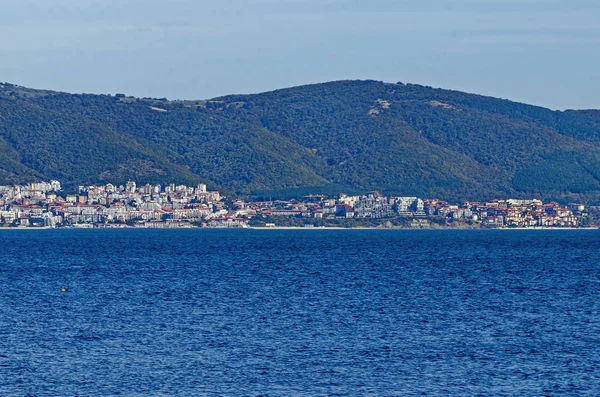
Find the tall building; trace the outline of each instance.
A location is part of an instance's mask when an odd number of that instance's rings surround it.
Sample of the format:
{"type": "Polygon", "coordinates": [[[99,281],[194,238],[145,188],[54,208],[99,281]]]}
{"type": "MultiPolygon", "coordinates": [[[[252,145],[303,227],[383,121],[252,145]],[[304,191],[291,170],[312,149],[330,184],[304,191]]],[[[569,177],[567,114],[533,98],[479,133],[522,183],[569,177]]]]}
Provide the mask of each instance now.
{"type": "Polygon", "coordinates": [[[128,181],[126,185],[126,191],[131,193],[135,193],[136,191],[136,183],[133,181],[128,181]]]}
{"type": "Polygon", "coordinates": [[[60,181],[55,180],[53,180],[50,182],[51,188],[54,192],[58,192],[62,190],[60,181]]]}

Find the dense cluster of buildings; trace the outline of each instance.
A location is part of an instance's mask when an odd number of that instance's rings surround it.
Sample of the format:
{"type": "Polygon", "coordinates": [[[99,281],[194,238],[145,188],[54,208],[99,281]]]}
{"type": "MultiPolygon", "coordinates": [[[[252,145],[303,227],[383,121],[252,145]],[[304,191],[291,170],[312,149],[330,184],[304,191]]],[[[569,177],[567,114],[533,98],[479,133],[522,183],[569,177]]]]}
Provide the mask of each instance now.
{"type": "Polygon", "coordinates": [[[460,204],[452,204],[438,199],[386,196],[376,192],[355,196],[341,195],[335,198],[324,195],[309,195],[300,200],[254,201],[236,200],[227,204],[218,191],[207,191],[206,185],[200,184],[196,186],[148,184],[139,186],[132,182],[119,186],[111,185],[79,186],[77,194],[63,194],[58,180],[24,185],[0,186],[0,226],[31,227],[145,227],[158,228],[202,226],[207,227],[246,227],[251,220],[263,219],[266,225],[275,226],[282,217],[305,218],[308,224],[311,219],[379,219],[403,217],[417,220],[422,223],[429,218],[444,219],[448,222],[462,222],[492,227],[580,227],[586,214],[584,205],[578,204],[560,205],[556,203],[544,203],[538,199],[522,200],[510,199],[487,202],[464,202],[460,204]]]}
{"type": "Polygon", "coordinates": [[[241,201],[235,202],[238,216],[251,217],[259,215],[266,217],[293,216],[315,218],[388,218],[395,217],[428,218],[444,218],[450,221],[468,222],[491,227],[580,227],[586,214],[584,204],[570,204],[565,206],[554,203],[545,204],[539,200],[521,200],[513,199],[499,200],[483,203],[466,201],[460,204],[451,204],[443,200],[412,197],[403,197],[385,196],[377,192],[371,192],[365,195],[353,196],[342,195],[336,199],[320,195],[308,195],[301,201],[279,201],[246,203],[241,201]]]}
{"type": "Polygon", "coordinates": [[[146,227],[190,227],[194,224],[206,221],[226,214],[225,206],[218,191],[208,191],[203,183],[195,187],[171,184],[167,185],[152,185],[148,184],[138,187],[135,182],[129,182],[124,186],[115,186],[111,184],[96,186],[79,186],[77,194],[61,194],[61,186],[58,180],[24,185],[0,186],[0,224],[14,226],[39,226],[54,227],[61,226],[88,227],[92,226],[119,227],[129,226],[146,227]]]}

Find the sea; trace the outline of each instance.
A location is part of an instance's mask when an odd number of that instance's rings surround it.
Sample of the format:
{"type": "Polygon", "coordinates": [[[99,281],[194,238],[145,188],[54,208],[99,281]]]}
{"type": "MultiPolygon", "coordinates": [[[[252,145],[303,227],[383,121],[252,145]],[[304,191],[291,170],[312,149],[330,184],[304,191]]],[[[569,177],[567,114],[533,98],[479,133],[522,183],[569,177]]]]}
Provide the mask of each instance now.
{"type": "Polygon", "coordinates": [[[70,230],[0,230],[0,396],[600,396],[600,231],[596,230],[169,230],[70,230]]]}

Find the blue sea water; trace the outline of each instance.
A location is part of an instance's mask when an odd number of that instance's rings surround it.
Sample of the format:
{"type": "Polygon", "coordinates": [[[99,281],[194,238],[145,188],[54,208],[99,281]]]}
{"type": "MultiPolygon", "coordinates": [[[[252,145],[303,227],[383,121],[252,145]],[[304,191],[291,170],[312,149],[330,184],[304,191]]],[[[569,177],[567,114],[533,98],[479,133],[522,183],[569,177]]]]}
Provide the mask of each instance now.
{"type": "Polygon", "coordinates": [[[600,396],[600,231],[470,231],[164,230],[62,230],[16,231],[0,231],[0,396],[258,396],[371,395],[600,396]]]}

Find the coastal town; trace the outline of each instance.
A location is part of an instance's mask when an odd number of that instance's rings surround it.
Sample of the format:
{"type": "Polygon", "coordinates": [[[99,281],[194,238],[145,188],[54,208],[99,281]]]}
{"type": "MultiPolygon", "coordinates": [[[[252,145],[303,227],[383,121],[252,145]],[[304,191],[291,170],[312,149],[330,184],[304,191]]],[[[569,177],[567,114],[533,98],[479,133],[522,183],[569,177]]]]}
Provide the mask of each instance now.
{"type": "Polygon", "coordinates": [[[49,182],[38,182],[21,185],[0,186],[0,227],[27,228],[127,228],[190,228],[194,227],[217,228],[272,228],[289,226],[308,227],[336,227],[429,228],[458,227],[467,228],[577,228],[589,226],[589,209],[579,202],[562,205],[554,202],[545,203],[537,199],[498,199],[487,202],[474,202],[450,203],[439,199],[387,196],[375,191],[353,196],[342,193],[335,197],[319,194],[307,195],[300,199],[257,201],[238,199],[229,200],[217,191],[209,191],[204,183],[193,186],[170,184],[150,184],[138,185],[132,181],[118,186],[113,184],[80,186],[74,192],[64,193],[59,181],[54,180],[49,182]]]}

